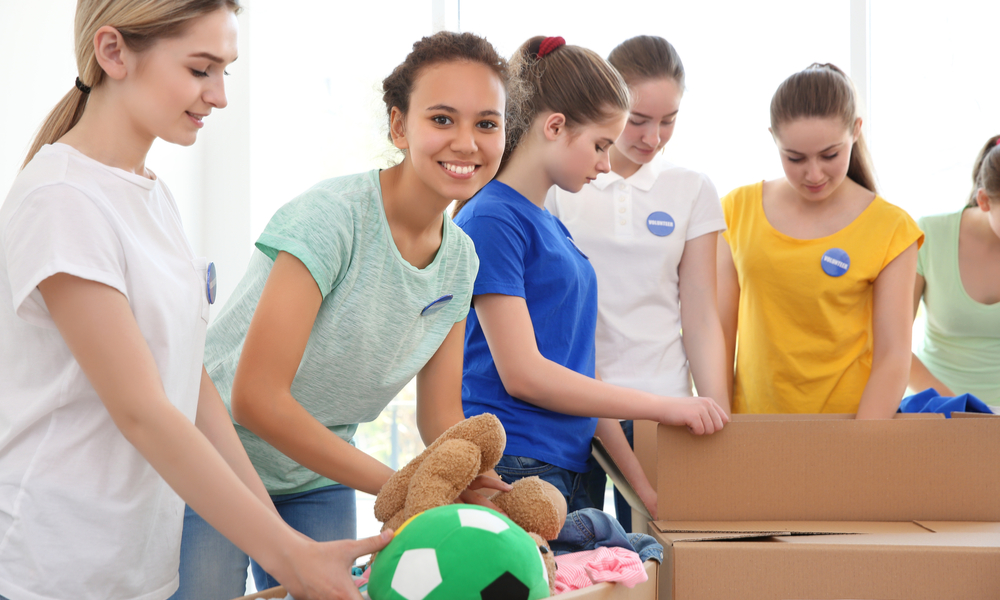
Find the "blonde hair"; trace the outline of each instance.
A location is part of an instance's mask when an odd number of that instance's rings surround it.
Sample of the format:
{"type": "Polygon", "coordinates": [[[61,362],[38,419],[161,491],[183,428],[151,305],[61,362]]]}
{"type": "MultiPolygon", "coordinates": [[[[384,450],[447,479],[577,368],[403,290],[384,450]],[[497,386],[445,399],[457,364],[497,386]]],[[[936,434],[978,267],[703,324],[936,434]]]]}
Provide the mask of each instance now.
{"type": "MultiPolygon", "coordinates": [[[[770,107],[771,130],[777,132],[780,124],[803,118],[839,118],[847,129],[853,131],[854,125],[860,114],[855,90],[852,81],[843,71],[834,65],[814,63],[807,68],[792,75],[779,85],[772,99],[770,107]]],[[[877,193],[874,172],[869,153],[861,132],[851,148],[851,156],[847,176],[870,191],[877,193]]]]}
{"type": "MultiPolygon", "coordinates": [[[[96,59],[93,41],[98,30],[104,26],[114,27],[120,32],[127,47],[134,52],[143,52],[160,39],[181,35],[191,20],[226,7],[236,13],[242,10],[238,0],[78,0],[74,25],[75,52],[79,79],[83,85],[92,88],[99,87],[104,81],[105,74],[96,59]]],[[[55,142],[76,125],[83,113],[89,96],[74,86],[59,102],[43,122],[22,166],[26,166],[43,145],[55,142]]]]}
{"type": "Polygon", "coordinates": [[[1000,135],[996,135],[989,138],[978,154],[972,174],[973,186],[966,208],[977,207],[977,193],[980,188],[984,189],[991,201],[1000,201],[1000,135]]]}

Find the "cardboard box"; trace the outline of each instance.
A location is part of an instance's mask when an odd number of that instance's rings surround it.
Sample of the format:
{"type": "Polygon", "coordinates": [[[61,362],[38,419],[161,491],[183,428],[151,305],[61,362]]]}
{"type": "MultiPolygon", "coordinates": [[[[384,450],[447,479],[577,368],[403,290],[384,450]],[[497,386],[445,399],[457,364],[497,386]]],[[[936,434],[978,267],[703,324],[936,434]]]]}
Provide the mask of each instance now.
{"type": "MultiPolygon", "coordinates": [[[[656,600],[659,585],[658,578],[658,564],[654,561],[647,561],[644,566],[648,577],[647,581],[630,589],[620,584],[602,583],[584,589],[557,595],[558,598],[569,600],[656,600]]],[[[276,587],[259,593],[242,597],[236,600],[277,599],[285,598],[286,593],[283,587],[276,587]]]]}
{"type": "Polygon", "coordinates": [[[800,415],[796,416],[738,416],[717,435],[696,437],[679,428],[657,427],[656,462],[659,519],[648,529],[665,547],[659,594],[660,600],[783,599],[1000,599],[1000,417],[946,419],[924,415],[887,421],[859,421],[839,416],[800,415]]]}

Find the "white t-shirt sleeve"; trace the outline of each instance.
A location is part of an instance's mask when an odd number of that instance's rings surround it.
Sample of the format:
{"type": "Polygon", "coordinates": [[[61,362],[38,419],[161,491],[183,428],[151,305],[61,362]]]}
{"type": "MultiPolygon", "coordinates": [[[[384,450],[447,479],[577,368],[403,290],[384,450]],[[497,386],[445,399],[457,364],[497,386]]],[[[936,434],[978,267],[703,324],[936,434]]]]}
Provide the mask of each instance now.
{"type": "Polygon", "coordinates": [[[16,209],[1,236],[11,285],[13,306],[18,317],[34,325],[47,328],[56,328],[37,287],[40,282],[57,273],[64,273],[110,286],[128,297],[124,275],[126,266],[123,250],[117,233],[105,214],[86,194],[69,185],[55,184],[42,187],[30,193],[16,209]]]}
{"type": "Polygon", "coordinates": [[[701,185],[693,202],[691,216],[687,231],[687,241],[715,231],[723,231],[727,228],[718,194],[714,185],[706,175],[700,175],[701,185]]]}

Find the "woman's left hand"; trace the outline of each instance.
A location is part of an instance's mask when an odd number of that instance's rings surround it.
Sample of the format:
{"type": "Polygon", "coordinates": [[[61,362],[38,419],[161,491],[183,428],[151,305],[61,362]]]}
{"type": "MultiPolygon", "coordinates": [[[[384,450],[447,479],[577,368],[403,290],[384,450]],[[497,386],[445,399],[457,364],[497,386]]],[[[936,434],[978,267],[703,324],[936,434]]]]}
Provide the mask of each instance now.
{"type": "Polygon", "coordinates": [[[479,505],[506,514],[491,502],[488,496],[477,490],[494,490],[500,492],[508,492],[512,490],[511,485],[504,482],[495,476],[485,474],[477,476],[459,496],[458,501],[462,503],[479,505]]]}

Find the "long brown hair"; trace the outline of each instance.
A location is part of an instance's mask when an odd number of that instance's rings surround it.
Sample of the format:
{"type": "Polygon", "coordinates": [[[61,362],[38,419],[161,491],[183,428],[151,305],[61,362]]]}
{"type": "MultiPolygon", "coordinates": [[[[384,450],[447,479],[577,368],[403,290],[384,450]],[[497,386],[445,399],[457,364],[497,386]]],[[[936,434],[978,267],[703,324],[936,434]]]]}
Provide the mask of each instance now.
{"type": "Polygon", "coordinates": [[[675,48],[664,37],[641,35],[626,40],[614,48],[608,56],[608,62],[617,69],[627,83],[631,86],[652,79],[667,78],[675,80],[682,93],[684,89],[685,73],[683,64],[675,48]]]}
{"type": "Polygon", "coordinates": [[[973,186],[966,208],[977,207],[977,193],[980,188],[985,190],[991,201],[1000,201],[1000,144],[1000,135],[995,135],[988,139],[986,143],[981,149],[977,156],[972,174],[973,186]]]}
{"type": "MultiPolygon", "coordinates": [[[[606,121],[617,113],[629,111],[631,104],[631,97],[627,85],[618,72],[606,61],[591,50],[577,46],[553,44],[554,38],[536,36],[523,43],[510,59],[511,80],[509,89],[506,128],[506,144],[498,173],[503,171],[513,152],[529,130],[537,115],[545,111],[550,111],[563,114],[568,128],[606,121]],[[539,55],[543,43],[547,38],[555,48],[539,55]]],[[[456,202],[453,215],[457,215],[468,200],[456,202]]]]}
{"type": "MultiPolygon", "coordinates": [[[[780,125],[801,118],[839,118],[847,129],[852,130],[860,114],[856,93],[850,78],[835,65],[814,63],[807,68],[792,75],[779,85],[772,99],[770,107],[771,130],[777,132],[780,125]]],[[[860,131],[851,149],[851,156],[847,176],[855,182],[873,192],[877,192],[874,171],[863,136],[860,131]]]]}
{"type": "MultiPolygon", "coordinates": [[[[103,83],[105,74],[96,59],[93,41],[98,29],[104,26],[114,27],[120,32],[127,47],[134,52],[142,53],[160,39],[181,35],[190,21],[223,8],[227,8],[237,13],[242,9],[238,0],[78,0],[74,25],[75,52],[79,79],[84,86],[95,88],[103,83]]],[[[76,125],[83,113],[89,96],[75,86],[59,102],[44,121],[22,165],[26,166],[43,145],[55,142],[76,125]]]]}

